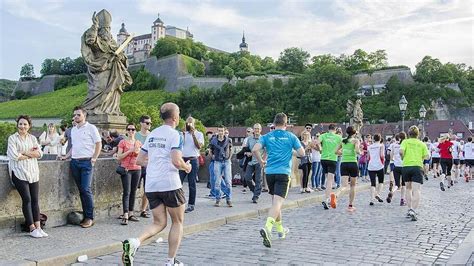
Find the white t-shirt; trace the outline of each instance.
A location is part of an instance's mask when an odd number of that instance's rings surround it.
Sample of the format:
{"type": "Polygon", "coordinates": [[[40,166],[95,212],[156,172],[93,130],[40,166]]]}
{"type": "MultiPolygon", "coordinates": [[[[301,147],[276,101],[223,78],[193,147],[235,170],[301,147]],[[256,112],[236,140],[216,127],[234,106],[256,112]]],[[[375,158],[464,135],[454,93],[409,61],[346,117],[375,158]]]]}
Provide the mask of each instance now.
{"type": "Polygon", "coordinates": [[[384,168],[384,165],[381,160],[381,147],[385,147],[381,144],[379,143],[375,143],[368,146],[369,159],[368,168],[369,171],[378,171],[384,168]]]}
{"type": "MultiPolygon", "coordinates": [[[[184,141],[183,142],[183,157],[196,157],[200,156],[200,150],[195,146],[193,138],[193,136],[187,131],[183,133],[182,132],[184,141]]],[[[205,144],[204,143],[204,138],[203,134],[199,131],[195,130],[194,133],[196,138],[201,145],[205,144]]]]}
{"type": "Polygon", "coordinates": [[[464,156],[466,160],[474,160],[474,143],[470,142],[466,143],[465,142],[464,149],[464,156]]]}
{"type": "Polygon", "coordinates": [[[316,149],[311,149],[311,158],[312,160],[310,161],[315,162],[320,162],[321,160],[321,156],[320,151],[314,150],[316,149]]]}
{"type": "Polygon", "coordinates": [[[141,149],[148,154],[148,162],[147,166],[145,192],[163,192],[176,190],[182,187],[181,181],[179,175],[179,170],[172,164],[171,151],[174,149],[182,150],[182,138],[180,133],[175,129],[167,125],[162,125],[151,132],[147,137],[141,149]]]}
{"type": "Polygon", "coordinates": [[[72,151],[72,159],[86,158],[90,158],[93,156],[95,149],[95,143],[101,142],[101,138],[97,128],[93,125],[87,122],[83,126],[79,127],[78,126],[74,126],[71,131],[72,151]]]}
{"type": "Polygon", "coordinates": [[[430,149],[432,157],[433,158],[440,158],[439,148],[438,147],[439,143],[438,142],[434,142],[436,143],[431,144],[431,148],[430,149]]]}
{"type": "Polygon", "coordinates": [[[400,145],[399,143],[395,143],[393,144],[392,145],[392,150],[394,155],[393,156],[394,165],[397,167],[403,167],[402,160],[400,153],[400,145]]]}
{"type": "Polygon", "coordinates": [[[453,145],[452,150],[453,148],[452,153],[453,159],[460,159],[459,156],[459,155],[461,148],[460,142],[456,141],[452,141],[453,145]]]}

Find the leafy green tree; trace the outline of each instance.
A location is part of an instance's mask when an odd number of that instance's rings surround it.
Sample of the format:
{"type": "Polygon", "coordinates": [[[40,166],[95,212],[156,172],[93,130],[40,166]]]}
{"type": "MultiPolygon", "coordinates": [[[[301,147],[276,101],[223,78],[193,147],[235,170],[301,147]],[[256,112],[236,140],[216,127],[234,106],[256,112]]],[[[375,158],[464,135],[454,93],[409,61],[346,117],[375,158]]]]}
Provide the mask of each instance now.
{"type": "Polygon", "coordinates": [[[31,63],[27,63],[21,67],[20,75],[21,79],[31,79],[35,78],[34,67],[31,63]]]}
{"type": "Polygon", "coordinates": [[[308,60],[310,56],[310,54],[300,48],[292,47],[293,48],[288,48],[281,52],[277,64],[280,69],[286,71],[301,73],[304,71],[308,64],[308,60]]]}
{"type": "Polygon", "coordinates": [[[267,71],[276,70],[277,66],[273,58],[266,56],[268,57],[263,58],[261,62],[261,70],[263,71],[267,71]]]}
{"type": "Polygon", "coordinates": [[[248,59],[244,57],[242,57],[235,62],[234,69],[235,72],[253,72],[254,70],[254,68],[251,61],[248,59]]]}
{"type": "Polygon", "coordinates": [[[223,72],[223,73],[229,81],[234,77],[234,71],[231,67],[227,66],[225,66],[222,72],[223,72]]]}
{"type": "Polygon", "coordinates": [[[416,73],[414,77],[416,81],[423,83],[435,83],[436,81],[436,74],[439,73],[443,65],[440,61],[441,60],[433,58],[430,56],[425,56],[416,66],[416,73]]]}
{"type": "Polygon", "coordinates": [[[174,54],[177,54],[180,50],[176,38],[168,37],[164,37],[166,38],[161,38],[157,41],[155,46],[151,52],[151,55],[153,55],[159,58],[174,54]]]}
{"type": "Polygon", "coordinates": [[[5,155],[7,151],[8,143],[8,137],[16,132],[16,126],[14,123],[0,122],[0,155],[5,155]]]}
{"type": "Polygon", "coordinates": [[[42,64],[42,68],[40,72],[42,76],[55,74],[59,74],[61,71],[61,64],[58,60],[54,59],[45,59],[42,64]]]}
{"type": "Polygon", "coordinates": [[[336,65],[337,65],[337,58],[334,56],[330,54],[325,54],[321,55],[318,55],[311,58],[312,63],[311,67],[320,67],[331,64],[336,65]]]}

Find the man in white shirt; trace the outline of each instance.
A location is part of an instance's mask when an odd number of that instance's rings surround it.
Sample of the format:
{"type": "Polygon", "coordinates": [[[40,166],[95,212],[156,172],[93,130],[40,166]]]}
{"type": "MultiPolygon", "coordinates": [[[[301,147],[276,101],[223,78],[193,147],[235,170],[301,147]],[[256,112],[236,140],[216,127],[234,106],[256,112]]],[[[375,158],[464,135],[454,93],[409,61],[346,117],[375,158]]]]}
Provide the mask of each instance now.
{"type": "Polygon", "coordinates": [[[90,228],[94,223],[94,206],[92,190],[93,167],[101,151],[101,137],[96,127],[86,121],[87,114],[83,108],[79,106],[74,108],[74,120],[76,124],[71,131],[71,140],[72,144],[71,149],[65,157],[61,157],[64,159],[72,158],[70,164],[72,174],[80,193],[80,197],[84,215],[84,220],[79,224],[84,228],[90,228]]]}
{"type": "Polygon", "coordinates": [[[134,256],[139,246],[147,239],[159,233],[167,227],[167,212],[169,213],[172,223],[168,238],[168,245],[169,245],[167,265],[182,265],[175,257],[181,241],[183,233],[184,208],[185,198],[179,174],[179,170],[183,170],[187,173],[191,172],[192,168],[191,164],[183,161],[182,154],[182,137],[175,128],[179,122],[179,107],[173,103],[164,103],[160,109],[160,115],[164,122],[163,125],[153,130],[148,136],[137,158],[137,164],[147,167],[147,174],[145,188],[145,192],[149,202],[153,217],[153,223],[146,228],[139,238],[129,238],[123,242],[123,251],[122,260],[125,265],[133,265],[134,256]]]}
{"type": "Polygon", "coordinates": [[[178,172],[182,183],[187,176],[188,181],[189,191],[189,197],[188,206],[185,211],[185,213],[194,211],[195,206],[196,194],[196,184],[199,167],[198,157],[200,156],[200,150],[204,144],[204,137],[202,133],[195,129],[195,119],[192,117],[188,117],[186,120],[186,131],[182,133],[183,139],[183,149],[182,153],[184,162],[190,162],[192,169],[189,174],[182,170],[178,172]]]}
{"type": "Polygon", "coordinates": [[[451,142],[453,143],[452,149],[453,165],[453,169],[454,183],[458,183],[458,179],[460,172],[460,158],[461,146],[459,141],[458,140],[457,136],[453,135],[451,138],[451,142]]]}
{"type": "Polygon", "coordinates": [[[474,177],[474,144],[473,137],[471,136],[469,137],[468,137],[467,141],[464,146],[464,155],[466,166],[467,176],[465,177],[465,181],[467,182],[474,177]]]}

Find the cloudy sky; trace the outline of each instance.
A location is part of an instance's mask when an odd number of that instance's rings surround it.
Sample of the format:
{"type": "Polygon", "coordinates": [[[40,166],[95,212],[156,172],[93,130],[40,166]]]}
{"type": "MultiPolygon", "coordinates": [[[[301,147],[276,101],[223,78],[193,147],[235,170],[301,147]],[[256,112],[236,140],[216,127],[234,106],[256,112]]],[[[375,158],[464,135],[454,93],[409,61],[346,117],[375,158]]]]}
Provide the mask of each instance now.
{"type": "Polygon", "coordinates": [[[412,67],[426,55],[430,55],[444,62],[464,63],[474,66],[474,16],[472,0],[447,0],[435,1],[413,0],[369,0],[365,1],[349,0],[277,1],[260,0],[218,1],[203,0],[199,1],[166,0],[106,1],[75,0],[0,0],[0,49],[1,55],[0,78],[18,79],[21,66],[28,62],[34,64],[36,75],[40,75],[41,63],[46,58],[76,57],[80,55],[80,36],[90,26],[92,13],[104,8],[110,11],[113,17],[112,32],[116,35],[123,21],[128,31],[137,35],[150,33],[150,28],[158,13],[165,24],[190,29],[195,39],[213,47],[232,52],[237,50],[244,30],[251,53],[277,58],[282,50],[289,47],[300,47],[314,55],[328,53],[337,54],[349,54],[359,48],[369,51],[383,49],[387,51],[390,65],[407,65],[412,67]]]}

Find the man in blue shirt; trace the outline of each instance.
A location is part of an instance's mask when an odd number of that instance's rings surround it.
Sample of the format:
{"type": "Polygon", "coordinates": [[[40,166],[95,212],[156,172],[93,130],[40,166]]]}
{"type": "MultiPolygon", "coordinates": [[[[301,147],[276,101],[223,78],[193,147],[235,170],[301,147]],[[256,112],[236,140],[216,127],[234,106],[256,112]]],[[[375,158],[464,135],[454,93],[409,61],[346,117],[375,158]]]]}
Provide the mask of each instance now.
{"type": "Polygon", "coordinates": [[[305,153],[298,139],[293,133],[286,131],[287,121],[287,116],[283,113],[278,113],[274,119],[275,130],[261,137],[258,143],[253,147],[252,151],[253,155],[265,171],[269,190],[269,194],[273,196],[272,203],[265,226],[260,231],[263,241],[264,246],[271,248],[271,234],[274,224],[280,239],[284,239],[289,230],[282,226],[281,208],[285,198],[287,197],[288,190],[291,180],[290,176],[292,165],[293,150],[297,150],[298,156],[303,157],[305,153]],[[265,148],[267,155],[267,161],[263,161],[260,150],[265,148]]]}

